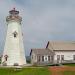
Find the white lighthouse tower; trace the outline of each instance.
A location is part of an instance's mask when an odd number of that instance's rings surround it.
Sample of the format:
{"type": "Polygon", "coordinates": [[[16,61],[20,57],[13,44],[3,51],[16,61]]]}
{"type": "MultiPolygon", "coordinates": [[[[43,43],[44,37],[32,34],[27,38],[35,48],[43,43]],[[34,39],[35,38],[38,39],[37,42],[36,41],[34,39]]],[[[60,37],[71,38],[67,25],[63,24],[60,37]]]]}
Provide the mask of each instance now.
{"type": "Polygon", "coordinates": [[[26,64],[26,60],[25,55],[23,43],[23,36],[21,30],[21,23],[22,19],[19,15],[19,11],[15,10],[15,7],[13,10],[9,11],[9,16],[6,17],[7,26],[8,26],[6,38],[4,49],[2,60],[2,65],[11,65],[15,66],[22,65],[26,64]]]}

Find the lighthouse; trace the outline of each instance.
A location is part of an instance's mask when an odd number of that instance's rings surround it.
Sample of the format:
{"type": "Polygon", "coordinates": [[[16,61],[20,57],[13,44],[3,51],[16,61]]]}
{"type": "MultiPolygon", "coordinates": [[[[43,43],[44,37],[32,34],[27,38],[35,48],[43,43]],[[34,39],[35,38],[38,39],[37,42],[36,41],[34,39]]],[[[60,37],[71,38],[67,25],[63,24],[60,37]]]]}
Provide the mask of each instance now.
{"type": "Polygon", "coordinates": [[[13,9],[9,11],[9,14],[6,18],[7,25],[8,29],[7,27],[7,33],[5,42],[3,54],[2,59],[2,65],[6,65],[9,66],[7,65],[11,66],[15,66],[22,65],[26,64],[26,61],[24,47],[23,40],[23,36],[21,28],[22,24],[21,26],[22,17],[19,16],[19,11],[17,11],[14,7],[13,9]]]}

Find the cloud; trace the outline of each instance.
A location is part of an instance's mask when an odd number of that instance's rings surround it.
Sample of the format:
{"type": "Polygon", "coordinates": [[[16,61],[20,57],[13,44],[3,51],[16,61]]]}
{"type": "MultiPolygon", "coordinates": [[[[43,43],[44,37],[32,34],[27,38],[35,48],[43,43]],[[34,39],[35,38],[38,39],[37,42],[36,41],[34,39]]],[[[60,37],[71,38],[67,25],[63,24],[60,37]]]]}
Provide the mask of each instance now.
{"type": "Polygon", "coordinates": [[[20,15],[21,15],[23,19],[22,23],[22,27],[24,38],[24,44],[26,52],[26,55],[28,55],[30,51],[31,48],[42,48],[42,47],[44,48],[47,42],[47,41],[52,40],[64,40],[75,41],[75,20],[74,22],[75,18],[75,0],[19,0],[21,1],[17,0],[11,0],[5,1],[7,0],[1,0],[0,3],[1,7],[0,8],[1,12],[0,10],[0,37],[1,35],[0,40],[0,47],[2,52],[4,45],[4,44],[6,33],[7,26],[5,20],[6,16],[8,15],[8,11],[12,9],[13,7],[17,7],[15,8],[20,11],[20,15]]]}

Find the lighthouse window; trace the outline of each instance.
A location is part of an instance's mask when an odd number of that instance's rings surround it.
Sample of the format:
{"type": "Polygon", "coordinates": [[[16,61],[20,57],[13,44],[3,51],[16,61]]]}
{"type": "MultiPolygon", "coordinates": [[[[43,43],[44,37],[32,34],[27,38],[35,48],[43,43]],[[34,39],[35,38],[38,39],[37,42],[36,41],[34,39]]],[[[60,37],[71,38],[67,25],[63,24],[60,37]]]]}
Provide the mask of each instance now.
{"type": "Polygon", "coordinates": [[[7,61],[8,55],[3,56],[5,57],[5,61],[7,61]]]}
{"type": "Polygon", "coordinates": [[[13,33],[15,39],[16,36],[17,38],[17,32],[16,31],[13,33]]]}
{"type": "Polygon", "coordinates": [[[16,34],[14,34],[14,37],[16,37],[16,34]]]}
{"type": "Polygon", "coordinates": [[[5,59],[7,62],[7,57],[5,59]]]}

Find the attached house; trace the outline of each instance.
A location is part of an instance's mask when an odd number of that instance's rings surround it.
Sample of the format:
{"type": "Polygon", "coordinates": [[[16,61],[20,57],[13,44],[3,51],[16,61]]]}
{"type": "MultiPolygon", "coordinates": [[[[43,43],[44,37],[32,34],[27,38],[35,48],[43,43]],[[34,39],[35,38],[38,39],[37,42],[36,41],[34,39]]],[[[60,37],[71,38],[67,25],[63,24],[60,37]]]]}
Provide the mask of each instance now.
{"type": "Polygon", "coordinates": [[[54,63],[75,63],[75,42],[68,42],[54,41],[49,41],[47,44],[46,49],[48,49],[54,52],[55,53],[54,56],[54,63]]]}
{"type": "Polygon", "coordinates": [[[75,42],[68,42],[54,41],[49,41],[47,44],[45,49],[31,49],[30,56],[31,54],[31,63],[34,64],[34,63],[41,64],[50,64],[63,63],[75,63],[75,42]]]}

